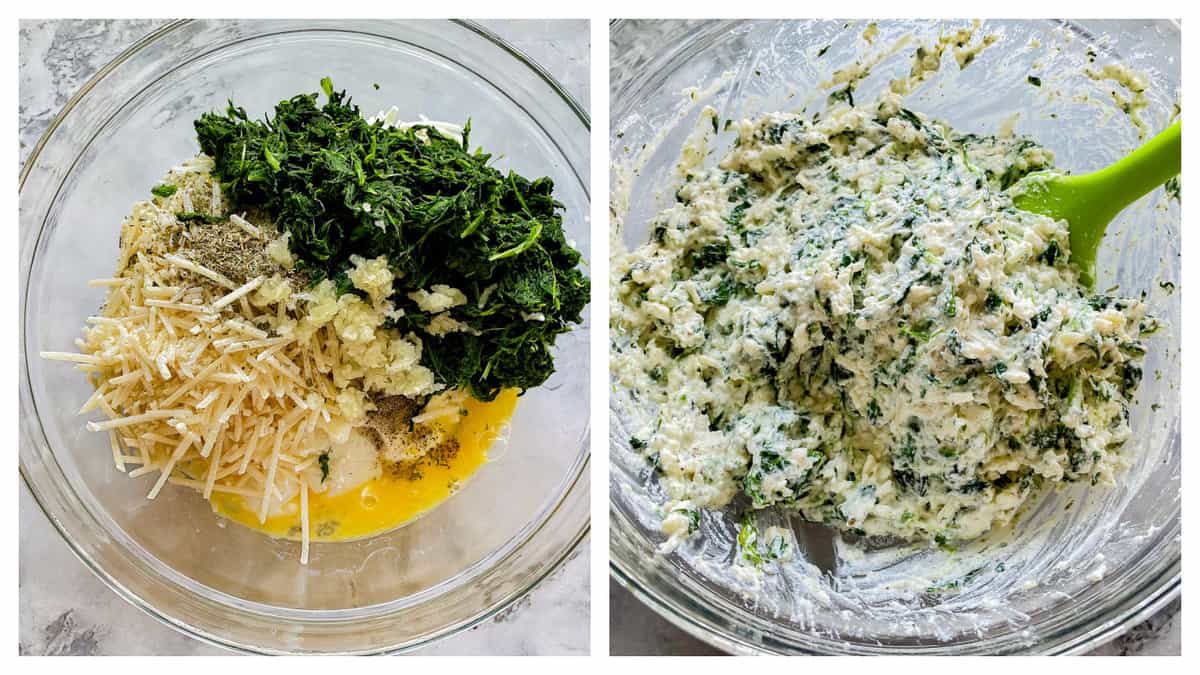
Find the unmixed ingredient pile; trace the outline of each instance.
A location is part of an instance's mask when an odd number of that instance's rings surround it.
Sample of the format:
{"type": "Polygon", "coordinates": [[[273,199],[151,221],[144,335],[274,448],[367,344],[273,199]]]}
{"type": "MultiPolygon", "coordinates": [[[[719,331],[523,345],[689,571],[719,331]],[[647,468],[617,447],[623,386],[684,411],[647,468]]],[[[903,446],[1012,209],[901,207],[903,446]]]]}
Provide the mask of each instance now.
{"type": "MultiPolygon", "coordinates": [[[[627,441],[654,465],[670,498],[663,527],[675,543],[697,528],[698,509],[724,507],[741,494],[755,508],[778,507],[796,511],[806,519],[862,534],[944,542],[974,538],[1011,520],[1040,487],[1067,482],[1110,485],[1127,462],[1121,447],[1130,434],[1129,409],[1141,377],[1142,337],[1156,329],[1140,300],[1087,292],[1070,264],[1066,223],[1014,209],[1004,190],[1030,171],[1051,168],[1051,155],[1031,140],[963,134],[902,107],[898,95],[888,92],[876,103],[854,107],[844,98],[818,117],[776,113],[732,123],[738,139],[716,167],[701,167],[702,153],[686,153],[676,203],[652,220],[650,242],[613,260],[612,369],[615,381],[652,412],[627,441]]],[[[773,555],[751,541],[756,557],[773,555]]],[[[716,130],[716,111],[706,109],[716,130]]]]}
{"type": "Polygon", "coordinates": [[[224,515],[274,535],[300,538],[304,562],[310,540],[338,540],[373,534],[407,521],[441,501],[486,460],[487,449],[512,414],[519,393],[543,383],[555,369],[551,352],[555,338],[580,321],[590,285],[577,268],[581,254],[566,241],[551,179],[500,173],[483,151],[469,151],[469,125],[397,122],[395,109],[369,121],[325,78],[325,105],[308,93],[278,103],[272,116],[257,122],[231,103],[224,114],[205,114],[194,124],[203,154],[174,168],[122,224],[116,274],[91,283],[108,289],[105,304],[76,342],[81,353],[44,352],[45,357],[76,362],[97,388],[80,412],[99,410],[108,418],[87,427],[108,432],[115,465],[132,476],[157,473],[151,499],[169,482],[195,488],[224,515]]]}
{"type": "Polygon", "coordinates": [[[206,114],[195,123],[200,148],[215,161],[214,174],[233,201],[262,209],[288,237],[289,248],[313,280],[333,279],[339,295],[356,290],[347,275],[355,256],[371,259],[385,257],[395,280],[390,295],[398,310],[389,320],[395,329],[425,334],[421,361],[445,385],[469,388],[477,398],[488,400],[504,387],[530,388],[541,384],[554,371],[550,350],[555,336],[578,322],[590,288],[577,266],[581,254],[566,241],[551,179],[529,180],[513,172],[503,174],[490,165],[491,155],[469,149],[470,122],[456,135],[448,135],[431,126],[392,126],[367,121],[327,79],[321,82],[329,102],[318,107],[315,95],[300,95],[279,104],[272,119],[259,123],[231,104],[225,115],[206,114]]]}

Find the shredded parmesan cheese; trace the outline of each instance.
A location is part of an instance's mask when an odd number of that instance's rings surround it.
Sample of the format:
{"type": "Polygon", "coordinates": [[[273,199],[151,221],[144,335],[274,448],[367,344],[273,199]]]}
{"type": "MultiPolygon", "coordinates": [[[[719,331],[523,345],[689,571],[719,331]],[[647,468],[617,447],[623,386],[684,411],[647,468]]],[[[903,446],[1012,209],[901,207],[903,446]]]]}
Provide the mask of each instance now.
{"type": "MultiPolygon", "coordinates": [[[[370,302],[351,295],[338,298],[330,282],[312,290],[293,288],[287,276],[262,273],[241,283],[180,253],[191,227],[174,217],[179,208],[209,202],[215,215],[224,211],[220,190],[208,173],[212,162],[202,156],[172,170],[165,181],[180,187],[177,194],[151,202],[138,202],[122,227],[117,271],[112,277],[93,280],[88,285],[107,289],[108,297],[99,315],[88,317],[82,339],[74,341],[80,352],[44,351],[42,358],[71,363],[86,374],[96,388],[78,412],[102,411],[106,419],[86,422],[88,430],[108,433],[114,466],[131,477],[159,473],[147,497],[153,500],[167,483],[189,487],[209,498],[215,493],[238,495],[256,504],[260,522],[298,500],[303,524],[301,561],[307,563],[310,539],[308,506],[311,469],[322,453],[345,441],[373,408],[365,389],[387,396],[425,396],[438,391],[431,372],[420,365],[421,342],[383,327],[385,317],[396,310],[388,299],[393,281],[385,259],[358,260],[350,276],[370,302]]],[[[264,254],[291,268],[286,236],[274,239],[242,216],[232,215],[229,222],[260,241],[264,254]]],[[[459,399],[443,393],[430,419],[459,410],[459,399]]],[[[459,301],[457,290],[434,286],[435,298],[452,304],[459,301]]]]}
{"type": "Polygon", "coordinates": [[[308,484],[303,481],[300,490],[300,503],[301,535],[302,539],[300,561],[304,565],[308,564],[310,541],[309,523],[308,490],[308,484]]]}
{"type": "Polygon", "coordinates": [[[260,276],[247,282],[233,291],[213,303],[213,309],[219,310],[231,304],[259,287],[264,282],[264,277],[260,276]]]}

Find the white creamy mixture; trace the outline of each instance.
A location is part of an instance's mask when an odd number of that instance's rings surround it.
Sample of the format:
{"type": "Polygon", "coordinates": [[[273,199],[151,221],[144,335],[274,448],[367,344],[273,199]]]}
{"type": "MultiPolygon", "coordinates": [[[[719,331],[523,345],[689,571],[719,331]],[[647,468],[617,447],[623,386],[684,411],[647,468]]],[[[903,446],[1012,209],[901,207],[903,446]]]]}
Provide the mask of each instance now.
{"type": "MultiPolygon", "coordinates": [[[[612,369],[615,382],[651,413],[627,441],[655,465],[670,498],[663,525],[673,544],[697,529],[700,509],[720,509],[741,495],[754,508],[783,507],[808,519],[860,534],[946,542],[971,539],[1008,523],[1039,489],[1069,482],[1110,486],[1124,466],[1130,404],[1141,377],[1142,338],[1158,327],[1138,301],[1083,289],[1069,263],[1067,223],[1016,210],[1004,190],[1028,172],[1052,167],[1050,154],[1028,139],[967,136],[901,107],[899,93],[887,92],[878,102],[856,107],[843,100],[820,116],[773,113],[731,124],[738,140],[715,168],[702,166],[705,139],[692,138],[680,169],[683,179],[674,204],[653,219],[651,241],[632,252],[615,254],[612,265],[612,369]]],[[[744,529],[740,548],[763,558],[787,558],[787,539],[744,529]]],[[[704,111],[714,131],[720,126],[714,109],[704,111]]]]}

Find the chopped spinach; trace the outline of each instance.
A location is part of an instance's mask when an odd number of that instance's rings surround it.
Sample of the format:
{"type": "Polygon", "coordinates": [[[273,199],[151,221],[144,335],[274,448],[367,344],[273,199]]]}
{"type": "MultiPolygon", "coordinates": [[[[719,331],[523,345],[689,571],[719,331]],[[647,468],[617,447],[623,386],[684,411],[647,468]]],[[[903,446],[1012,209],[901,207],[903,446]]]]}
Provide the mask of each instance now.
{"type": "Polygon", "coordinates": [[[748,515],[742,521],[737,540],[739,550],[744,561],[756,567],[761,567],[765,562],[782,560],[787,556],[790,546],[783,536],[776,536],[764,546],[760,540],[760,535],[758,529],[748,515]]]}
{"type": "Polygon", "coordinates": [[[989,312],[994,312],[1000,308],[1003,304],[1003,300],[993,289],[989,289],[984,304],[985,309],[989,312]]]}
{"type": "Polygon", "coordinates": [[[726,242],[706,244],[697,251],[692,253],[692,260],[694,268],[701,269],[711,267],[719,264],[725,262],[730,252],[730,245],[726,242]]]}
{"type": "Polygon", "coordinates": [[[393,129],[365,120],[351,100],[325,77],[320,83],[328,102],[319,107],[317,94],[301,94],[276,104],[272,117],[252,121],[245,110],[230,103],[223,113],[205,113],[194,123],[200,148],[215,161],[214,175],[235,206],[261,208],[289,237],[290,250],[314,278],[336,278],[350,267],[350,256],[386,257],[397,279],[392,300],[406,314],[394,323],[402,331],[421,331],[429,320],[406,295],[436,283],[459,288],[469,302],[453,311],[453,318],[471,329],[439,336],[422,334],[422,362],[443,385],[468,388],[477,399],[490,400],[503,388],[528,389],[542,384],[554,370],[552,347],[557,336],[579,322],[589,294],[589,281],[577,268],[582,255],[566,240],[562,225],[562,205],[553,198],[553,181],[544,177],[533,180],[492,167],[490,154],[469,148],[470,122],[465,125],[460,142],[427,125],[393,129]],[[530,314],[540,314],[546,320],[526,321],[530,314]],[[489,287],[486,306],[478,300],[489,287]]]}
{"type": "Polygon", "coordinates": [[[224,222],[228,218],[196,212],[177,212],[175,215],[177,220],[181,223],[195,223],[212,224],[224,222]]]}
{"type": "Polygon", "coordinates": [[[1053,266],[1058,258],[1061,252],[1058,242],[1054,240],[1051,240],[1047,247],[1038,257],[1041,261],[1048,265],[1053,266]]]}
{"type": "Polygon", "coordinates": [[[702,291],[700,298],[702,302],[710,307],[719,307],[725,305],[732,298],[738,287],[738,283],[729,277],[725,277],[720,282],[716,288],[710,291],[702,291]]]}
{"type": "Polygon", "coordinates": [[[831,105],[837,102],[845,102],[850,106],[854,106],[853,91],[854,89],[853,82],[842,89],[834,91],[827,96],[827,103],[831,105]]]}
{"type": "Polygon", "coordinates": [[[875,399],[871,399],[867,404],[866,413],[867,417],[872,423],[876,423],[879,419],[882,413],[880,408],[875,399]]]}
{"type": "Polygon", "coordinates": [[[901,116],[909,122],[915,128],[919,130],[924,129],[924,124],[917,114],[907,109],[901,108],[899,112],[901,116]]]}
{"type": "Polygon", "coordinates": [[[318,463],[321,473],[321,482],[324,483],[328,478],[330,471],[330,451],[324,451],[318,457],[318,463]]]}

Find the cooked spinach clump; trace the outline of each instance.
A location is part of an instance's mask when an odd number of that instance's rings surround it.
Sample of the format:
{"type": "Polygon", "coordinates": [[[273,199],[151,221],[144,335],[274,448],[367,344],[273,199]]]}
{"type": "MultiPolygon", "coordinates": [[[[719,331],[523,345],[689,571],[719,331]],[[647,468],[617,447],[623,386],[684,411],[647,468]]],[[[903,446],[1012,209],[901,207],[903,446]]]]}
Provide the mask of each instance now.
{"type": "MultiPolygon", "coordinates": [[[[201,150],[215,161],[214,175],[236,208],[261,210],[289,237],[289,247],[315,284],[324,278],[344,279],[352,254],[370,258],[386,255],[395,277],[393,303],[405,313],[390,326],[421,335],[424,362],[446,386],[467,388],[480,400],[491,400],[503,388],[527,389],[542,384],[554,371],[550,350],[557,335],[579,322],[589,294],[589,281],[577,268],[581,253],[567,242],[562,228],[562,205],[553,198],[553,181],[546,176],[532,181],[511,171],[505,174],[490,165],[491,155],[469,148],[469,120],[460,143],[429,126],[398,129],[367,122],[343,91],[334,91],[329,77],[320,81],[328,102],[319,107],[317,94],[301,94],[276,104],[274,114],[259,122],[231,102],[223,114],[206,113],[194,123],[201,150]],[[471,329],[437,336],[424,331],[432,318],[408,298],[408,293],[442,283],[463,291],[469,302],[449,310],[451,317],[471,329]]],[[[352,292],[348,284],[338,284],[339,292],[352,292]]]]}

